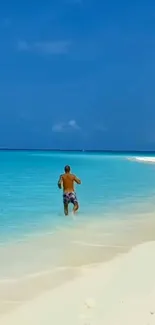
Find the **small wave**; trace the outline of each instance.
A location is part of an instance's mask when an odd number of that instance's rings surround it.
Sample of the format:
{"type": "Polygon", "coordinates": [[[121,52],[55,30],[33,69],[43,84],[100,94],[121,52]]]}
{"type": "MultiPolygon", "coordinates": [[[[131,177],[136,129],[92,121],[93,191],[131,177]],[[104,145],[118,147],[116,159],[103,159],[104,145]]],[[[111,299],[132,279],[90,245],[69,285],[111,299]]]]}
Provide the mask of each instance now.
{"type": "Polygon", "coordinates": [[[1,278],[0,280],[0,284],[4,284],[13,283],[11,284],[17,283],[21,281],[38,278],[41,277],[48,275],[51,275],[58,272],[62,272],[70,270],[81,270],[81,271],[86,268],[90,268],[98,265],[101,263],[88,263],[78,266],[65,266],[55,267],[52,269],[45,270],[37,272],[26,274],[22,276],[13,278],[1,278]]]}
{"type": "Polygon", "coordinates": [[[127,157],[127,160],[133,161],[150,164],[155,164],[155,157],[127,157]]]}
{"type": "Polygon", "coordinates": [[[72,267],[65,266],[61,266],[63,267],[58,267],[51,269],[43,271],[27,274],[17,278],[6,278],[0,279],[0,283],[13,283],[24,280],[34,278],[39,277],[50,274],[58,272],[64,271],[71,268],[72,267]]]}
{"type": "Polygon", "coordinates": [[[124,245],[110,245],[100,244],[90,243],[79,241],[74,241],[71,243],[84,246],[97,247],[113,248],[123,248],[126,246],[124,245]]]}

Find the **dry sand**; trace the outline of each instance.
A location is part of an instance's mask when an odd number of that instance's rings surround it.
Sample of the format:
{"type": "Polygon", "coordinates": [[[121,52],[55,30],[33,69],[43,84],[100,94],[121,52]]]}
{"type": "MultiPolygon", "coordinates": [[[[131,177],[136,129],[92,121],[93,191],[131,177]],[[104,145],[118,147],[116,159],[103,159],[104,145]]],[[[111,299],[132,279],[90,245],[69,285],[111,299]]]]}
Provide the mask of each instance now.
{"type": "Polygon", "coordinates": [[[116,257],[112,260],[104,263],[96,267],[83,269],[81,276],[74,279],[52,290],[47,291],[39,296],[6,315],[0,317],[0,325],[60,325],[64,324],[69,325],[144,325],[151,325],[155,324],[155,242],[149,242],[137,246],[133,248],[129,252],[116,257]]]}

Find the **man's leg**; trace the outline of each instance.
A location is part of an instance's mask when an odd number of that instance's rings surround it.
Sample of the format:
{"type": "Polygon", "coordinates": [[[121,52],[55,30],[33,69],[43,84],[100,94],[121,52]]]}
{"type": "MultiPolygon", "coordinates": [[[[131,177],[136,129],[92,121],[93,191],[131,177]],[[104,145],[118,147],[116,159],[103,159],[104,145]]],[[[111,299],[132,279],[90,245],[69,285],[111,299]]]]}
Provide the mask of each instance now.
{"type": "Polygon", "coordinates": [[[67,217],[68,213],[68,209],[69,199],[67,193],[64,193],[63,196],[64,212],[64,213],[67,217]]]}
{"type": "Polygon", "coordinates": [[[79,208],[79,206],[78,202],[74,202],[73,213],[76,213],[79,208]]]}
{"type": "Polygon", "coordinates": [[[74,191],[71,195],[71,199],[70,199],[72,204],[74,205],[73,209],[73,213],[76,213],[79,208],[79,206],[77,198],[75,193],[74,191]]]}
{"type": "Polygon", "coordinates": [[[67,217],[68,213],[68,203],[64,203],[64,213],[67,217]]]}

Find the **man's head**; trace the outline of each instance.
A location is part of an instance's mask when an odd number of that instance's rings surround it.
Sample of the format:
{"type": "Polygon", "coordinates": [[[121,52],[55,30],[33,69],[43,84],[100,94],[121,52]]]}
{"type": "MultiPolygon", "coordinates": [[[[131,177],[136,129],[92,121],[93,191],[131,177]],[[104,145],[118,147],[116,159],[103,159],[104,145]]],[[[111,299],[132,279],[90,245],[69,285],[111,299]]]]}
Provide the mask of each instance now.
{"type": "Polygon", "coordinates": [[[67,165],[64,167],[65,173],[70,173],[70,167],[71,166],[67,165]]]}

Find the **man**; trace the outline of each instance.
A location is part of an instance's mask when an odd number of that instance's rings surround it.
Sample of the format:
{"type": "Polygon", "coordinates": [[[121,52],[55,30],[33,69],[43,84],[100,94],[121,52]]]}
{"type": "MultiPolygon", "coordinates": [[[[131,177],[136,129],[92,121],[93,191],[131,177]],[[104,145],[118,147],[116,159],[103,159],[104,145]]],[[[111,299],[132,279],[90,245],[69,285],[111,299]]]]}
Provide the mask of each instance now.
{"type": "Polygon", "coordinates": [[[73,213],[74,213],[78,210],[79,206],[76,195],[74,189],[74,182],[78,183],[76,184],[81,184],[81,180],[79,179],[74,175],[70,173],[70,166],[66,165],[64,169],[65,172],[62,176],[61,174],[58,182],[58,186],[61,190],[61,184],[63,187],[63,197],[64,211],[65,215],[68,215],[68,207],[69,203],[72,203],[74,205],[73,209],[73,213]]]}

